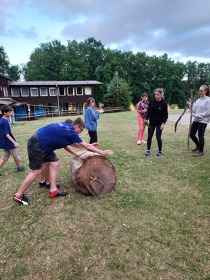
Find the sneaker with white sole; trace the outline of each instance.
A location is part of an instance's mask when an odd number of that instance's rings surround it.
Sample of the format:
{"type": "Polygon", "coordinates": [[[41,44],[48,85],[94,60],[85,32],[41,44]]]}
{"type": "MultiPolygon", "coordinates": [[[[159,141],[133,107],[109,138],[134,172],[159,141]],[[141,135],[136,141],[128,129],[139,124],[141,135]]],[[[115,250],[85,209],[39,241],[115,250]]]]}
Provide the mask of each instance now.
{"type": "Polygon", "coordinates": [[[32,202],[31,199],[27,197],[23,194],[23,195],[19,197],[19,196],[14,195],[13,197],[13,201],[17,202],[22,205],[27,205],[31,203],[32,202]]]}
{"type": "Polygon", "coordinates": [[[137,143],[137,145],[141,145],[142,141],[141,143],[141,140],[138,140],[137,143]]]}

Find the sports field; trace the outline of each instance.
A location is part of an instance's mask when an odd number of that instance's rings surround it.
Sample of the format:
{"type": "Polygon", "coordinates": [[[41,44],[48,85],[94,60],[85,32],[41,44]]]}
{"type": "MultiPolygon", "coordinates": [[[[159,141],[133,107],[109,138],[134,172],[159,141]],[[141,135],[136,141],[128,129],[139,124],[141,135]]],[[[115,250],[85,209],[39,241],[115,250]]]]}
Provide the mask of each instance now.
{"type": "MultiPolygon", "coordinates": [[[[39,189],[37,181],[28,189],[27,194],[34,202],[28,206],[20,206],[12,201],[12,197],[29,171],[21,173],[16,173],[12,158],[2,167],[0,181],[1,185],[0,208],[0,280],[16,279],[61,280],[129,280],[171,279],[178,280],[195,279],[210,280],[210,163],[210,130],[207,129],[205,137],[206,141],[204,157],[198,158],[193,157],[192,153],[187,151],[187,143],[188,125],[178,125],[177,132],[174,134],[174,123],[168,120],[163,135],[163,157],[156,157],[157,144],[154,136],[150,156],[145,158],[146,144],[136,145],[137,137],[137,117],[134,111],[102,115],[98,122],[98,134],[102,149],[111,149],[115,152],[109,158],[116,167],[117,177],[117,185],[113,191],[103,196],[97,197],[85,196],[75,191],[72,182],[70,167],[71,156],[64,150],[58,150],[57,154],[61,161],[61,168],[59,178],[62,189],[70,192],[70,196],[53,199],[49,199],[47,190],[39,189]]],[[[22,122],[12,125],[12,131],[20,145],[23,166],[28,167],[26,146],[28,138],[40,127],[52,122],[63,121],[66,117],[41,119],[28,122],[22,122]]],[[[81,137],[88,142],[88,133],[84,130],[81,137]]],[[[194,147],[191,141],[190,149],[194,147]]]]}

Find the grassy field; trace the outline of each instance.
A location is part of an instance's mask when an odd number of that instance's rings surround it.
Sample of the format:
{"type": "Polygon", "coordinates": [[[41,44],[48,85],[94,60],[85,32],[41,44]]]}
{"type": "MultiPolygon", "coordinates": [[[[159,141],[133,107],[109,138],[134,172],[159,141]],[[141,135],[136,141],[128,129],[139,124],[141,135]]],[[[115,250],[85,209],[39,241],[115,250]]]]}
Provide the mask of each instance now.
{"type": "MultiPolygon", "coordinates": [[[[164,279],[189,279],[210,280],[210,274],[210,167],[209,163],[210,153],[210,129],[206,131],[205,157],[199,158],[193,157],[191,152],[187,152],[187,138],[188,128],[184,126],[178,126],[177,133],[174,133],[174,123],[167,122],[163,135],[163,157],[156,157],[157,144],[154,136],[150,157],[143,156],[146,150],[145,144],[137,146],[137,119],[135,111],[101,115],[99,122],[99,139],[103,149],[111,149],[115,152],[109,158],[116,167],[117,177],[117,186],[111,193],[96,198],[80,194],[75,191],[72,182],[70,170],[70,162],[72,157],[63,150],[58,150],[57,154],[61,160],[61,167],[59,179],[63,189],[70,192],[70,196],[51,200],[48,196],[47,190],[39,189],[36,181],[28,190],[26,194],[34,200],[30,206],[20,206],[10,199],[19,187],[27,172],[16,174],[14,162],[11,158],[1,169],[0,226],[0,279],[27,279],[49,280],[53,279],[72,280],[93,280],[164,279]]],[[[23,165],[27,167],[27,162],[26,144],[28,139],[38,128],[47,124],[66,119],[64,117],[43,119],[27,122],[20,122],[12,126],[12,130],[20,146],[23,165]]],[[[81,135],[84,140],[88,142],[88,134],[86,130],[81,135]]]]}

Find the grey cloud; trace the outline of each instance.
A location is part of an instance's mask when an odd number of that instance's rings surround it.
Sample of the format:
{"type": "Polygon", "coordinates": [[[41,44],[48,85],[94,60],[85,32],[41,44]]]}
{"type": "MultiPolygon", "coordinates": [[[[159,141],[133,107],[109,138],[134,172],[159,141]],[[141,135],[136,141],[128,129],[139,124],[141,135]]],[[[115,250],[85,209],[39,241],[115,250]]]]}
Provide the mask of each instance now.
{"type": "MultiPolygon", "coordinates": [[[[137,50],[147,52],[165,52],[169,54],[177,52],[184,56],[196,56],[209,58],[210,32],[210,4],[209,0],[178,0],[174,1],[170,0],[123,0],[119,1],[107,0],[33,0],[29,2],[25,0],[25,4],[29,5],[33,9],[41,16],[51,21],[52,19],[64,24],[62,38],[56,38],[62,40],[83,40],[89,37],[95,37],[96,40],[100,40],[105,46],[115,45],[117,49],[126,50],[137,50]]],[[[20,31],[30,38],[38,35],[34,28],[30,28],[26,26],[24,31],[20,31]]],[[[10,3],[17,5],[18,0],[11,0],[10,3]]],[[[0,20],[0,30],[2,25],[0,20]]],[[[48,35],[52,38],[52,33],[48,35]]],[[[0,0],[6,3],[6,0],[0,0]]]]}

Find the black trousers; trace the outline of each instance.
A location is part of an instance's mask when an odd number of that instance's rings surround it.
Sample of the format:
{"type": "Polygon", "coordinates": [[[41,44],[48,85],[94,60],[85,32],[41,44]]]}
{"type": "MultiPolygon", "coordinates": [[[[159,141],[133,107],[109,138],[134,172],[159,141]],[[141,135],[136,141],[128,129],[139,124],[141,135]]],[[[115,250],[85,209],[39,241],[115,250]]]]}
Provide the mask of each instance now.
{"type": "Polygon", "coordinates": [[[90,138],[89,144],[90,143],[91,144],[95,142],[97,142],[97,131],[88,131],[90,138]]]}
{"type": "Polygon", "coordinates": [[[199,149],[200,152],[203,152],[204,146],[204,142],[205,144],[204,138],[205,130],[207,126],[207,124],[193,121],[192,126],[191,125],[190,137],[195,144],[199,149]],[[197,139],[196,134],[198,131],[198,137],[197,139]]]}
{"type": "Polygon", "coordinates": [[[161,137],[162,133],[162,130],[160,130],[160,126],[162,125],[155,125],[149,124],[148,131],[147,146],[147,150],[150,150],[152,142],[152,138],[155,130],[156,128],[156,137],[158,145],[159,152],[160,151],[162,151],[162,141],[161,137]]]}

